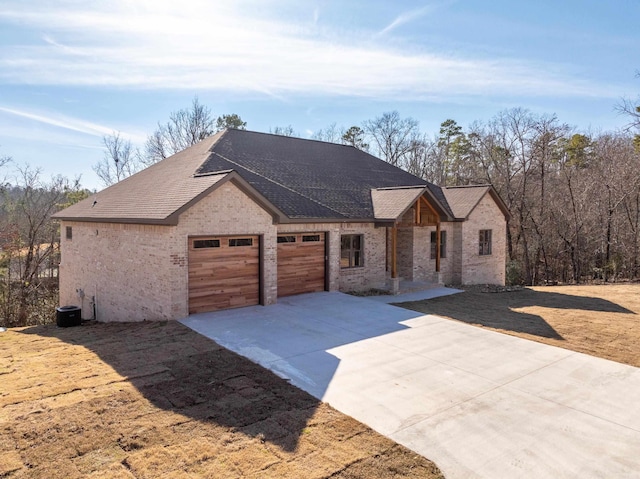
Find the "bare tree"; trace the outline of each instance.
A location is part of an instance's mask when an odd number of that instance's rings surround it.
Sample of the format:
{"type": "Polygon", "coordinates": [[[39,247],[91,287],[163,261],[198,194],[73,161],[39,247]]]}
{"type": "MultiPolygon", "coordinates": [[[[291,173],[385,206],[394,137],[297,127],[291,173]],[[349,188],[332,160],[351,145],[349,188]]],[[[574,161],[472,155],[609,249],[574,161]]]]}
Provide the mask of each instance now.
{"type": "Polygon", "coordinates": [[[374,119],[365,121],[363,125],[365,131],[371,140],[378,154],[386,161],[395,166],[402,166],[406,159],[406,157],[415,145],[415,140],[419,133],[417,120],[410,117],[402,119],[397,111],[383,113],[381,116],[374,119]]]}
{"type": "Polygon", "coordinates": [[[311,139],[333,143],[342,143],[342,138],[344,134],[344,127],[338,127],[335,122],[323,129],[318,130],[311,135],[311,139]]]}
{"type": "Polygon", "coordinates": [[[209,108],[199,103],[198,98],[194,97],[191,109],[182,109],[171,113],[169,121],[164,124],[158,124],[158,129],[148,137],[145,147],[144,164],[149,165],[155,163],[189,147],[209,136],[216,131],[216,122],[213,118],[209,108]]]}
{"type": "Polygon", "coordinates": [[[142,165],[139,157],[139,153],[133,150],[131,142],[122,138],[120,132],[114,132],[110,135],[103,137],[103,144],[105,148],[103,159],[93,166],[93,170],[105,186],[109,186],[133,174],[141,169],[142,165]]]}
{"type": "Polygon", "coordinates": [[[284,127],[280,126],[277,126],[273,128],[270,128],[269,132],[272,134],[277,135],[291,137],[299,137],[299,134],[295,131],[291,125],[289,125],[284,127]]]}
{"type": "Polygon", "coordinates": [[[7,326],[22,326],[50,321],[53,316],[57,302],[57,257],[59,253],[59,228],[57,222],[51,220],[50,215],[60,209],[62,204],[68,201],[68,193],[79,190],[78,179],[73,183],[62,177],[55,177],[49,182],[41,180],[41,171],[26,166],[17,168],[12,187],[5,189],[1,210],[0,247],[2,261],[0,291],[0,322],[7,326]]]}

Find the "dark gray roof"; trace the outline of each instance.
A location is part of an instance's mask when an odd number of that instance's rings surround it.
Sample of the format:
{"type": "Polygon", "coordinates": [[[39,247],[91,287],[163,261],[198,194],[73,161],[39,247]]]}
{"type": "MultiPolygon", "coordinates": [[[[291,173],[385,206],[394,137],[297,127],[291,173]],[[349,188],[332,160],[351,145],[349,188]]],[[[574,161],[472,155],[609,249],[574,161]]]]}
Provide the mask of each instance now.
{"type": "Polygon", "coordinates": [[[274,216],[278,222],[303,221],[394,221],[394,212],[402,212],[409,208],[421,190],[444,220],[451,220],[454,216],[440,187],[431,184],[354,147],[298,138],[240,130],[225,130],[202,141],[54,215],[55,218],[68,220],[176,224],[182,211],[227,181],[232,181],[274,216]]]}
{"type": "Polygon", "coordinates": [[[376,188],[417,186],[426,187],[427,182],[354,147],[323,142],[240,130],[228,130],[213,146],[211,155],[197,171],[203,173],[233,169],[273,204],[277,205],[288,217],[294,219],[319,218],[346,219],[374,219],[371,190],[376,188]]]}

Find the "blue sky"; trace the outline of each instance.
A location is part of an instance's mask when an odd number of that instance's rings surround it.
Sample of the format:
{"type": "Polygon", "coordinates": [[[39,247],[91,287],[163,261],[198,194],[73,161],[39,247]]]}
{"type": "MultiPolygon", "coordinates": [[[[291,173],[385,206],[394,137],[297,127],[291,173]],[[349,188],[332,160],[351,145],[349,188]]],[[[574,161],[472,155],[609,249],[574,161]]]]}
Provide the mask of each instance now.
{"type": "Polygon", "coordinates": [[[358,0],[294,0],[174,1],[0,0],[0,154],[42,169],[45,175],[81,176],[84,187],[101,187],[91,168],[102,156],[101,137],[116,130],[140,147],[148,135],[175,110],[188,107],[195,95],[217,115],[237,112],[251,130],[266,131],[273,127],[290,125],[304,138],[334,122],[347,127],[392,110],[419,120],[421,130],[434,135],[442,122],[450,117],[466,128],[474,120],[486,121],[505,108],[524,107],[535,113],[550,113],[580,130],[610,130],[623,127],[628,120],[614,110],[622,97],[635,99],[640,91],[640,80],[634,76],[640,68],[640,3],[636,0],[489,1],[483,0],[406,1],[358,0]]]}

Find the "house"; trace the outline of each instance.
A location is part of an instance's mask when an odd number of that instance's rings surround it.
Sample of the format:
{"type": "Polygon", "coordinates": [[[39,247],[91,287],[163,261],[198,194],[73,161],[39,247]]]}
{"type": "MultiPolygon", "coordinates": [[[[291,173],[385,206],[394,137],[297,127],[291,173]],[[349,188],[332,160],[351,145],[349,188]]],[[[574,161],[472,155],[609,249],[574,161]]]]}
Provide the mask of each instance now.
{"type": "Polygon", "coordinates": [[[61,223],[60,304],[83,304],[83,317],[91,317],[95,308],[97,319],[125,321],[179,319],[190,314],[251,305],[276,303],[279,297],[315,291],[352,291],[386,287],[397,292],[399,279],[440,283],[479,283],[504,284],[507,209],[491,186],[440,188],[353,147],[310,140],[239,130],[224,130],[54,215],[61,223]]]}

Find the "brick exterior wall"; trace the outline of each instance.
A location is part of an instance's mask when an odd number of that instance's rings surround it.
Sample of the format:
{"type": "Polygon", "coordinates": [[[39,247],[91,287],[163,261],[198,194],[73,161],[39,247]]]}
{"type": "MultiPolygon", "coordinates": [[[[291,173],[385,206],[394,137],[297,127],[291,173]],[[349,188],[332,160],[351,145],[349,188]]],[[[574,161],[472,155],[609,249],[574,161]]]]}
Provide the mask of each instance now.
{"type": "MultiPolygon", "coordinates": [[[[190,236],[227,235],[259,235],[262,243],[262,296],[264,305],[277,302],[277,233],[327,232],[328,284],[331,291],[356,291],[385,287],[388,274],[386,267],[390,245],[387,241],[387,228],[375,228],[374,223],[314,223],[274,225],[272,216],[231,182],[221,186],[181,215],[177,226],[160,226],[62,221],[62,232],[68,225],[74,229],[71,241],[61,236],[60,303],[78,305],[83,308],[83,319],[92,317],[91,299],[95,298],[98,321],[134,321],[179,319],[188,316],[188,240],[190,236]],[[345,268],[340,267],[341,236],[345,234],[362,234],[364,241],[364,263],[363,267],[345,268]],[[84,292],[84,300],[79,296],[79,289],[84,292]]],[[[441,229],[447,231],[447,257],[441,260],[441,275],[435,274],[435,261],[430,258],[430,234],[436,227],[403,227],[398,229],[398,275],[408,280],[472,284],[482,283],[505,284],[506,223],[503,215],[490,196],[486,195],[472,213],[468,221],[442,224],[441,229]],[[478,255],[478,236],[481,229],[492,229],[492,256],[478,255]]]]}
{"type": "MultiPolygon", "coordinates": [[[[431,233],[436,231],[436,226],[422,227],[398,227],[398,235],[397,264],[399,277],[406,280],[450,284],[505,284],[506,236],[506,221],[503,214],[489,194],[485,195],[473,211],[467,221],[447,222],[441,223],[441,231],[446,231],[446,257],[441,259],[439,276],[435,270],[435,259],[431,259],[431,233]],[[492,255],[479,256],[479,233],[480,229],[492,229],[492,255]]],[[[411,208],[402,219],[403,223],[411,222],[414,214],[411,208]]],[[[389,239],[388,243],[389,253],[391,250],[391,243],[389,239]]]]}
{"type": "Polygon", "coordinates": [[[487,193],[470,215],[469,219],[462,224],[462,256],[461,279],[462,284],[494,284],[505,285],[506,237],[506,220],[501,211],[491,197],[487,193]],[[492,255],[479,256],[479,230],[492,229],[492,255]]]}
{"type": "Polygon", "coordinates": [[[198,235],[217,235],[250,234],[262,235],[264,264],[262,273],[264,278],[262,295],[265,304],[275,303],[277,298],[276,229],[272,217],[233,184],[226,183],[181,215],[178,226],[156,226],[62,221],[62,232],[66,226],[73,226],[73,239],[62,238],[60,273],[60,304],[79,304],[78,288],[84,290],[83,318],[91,317],[90,298],[95,297],[99,321],[133,321],[179,319],[188,316],[188,237],[198,235]]]}
{"type": "Polygon", "coordinates": [[[424,227],[415,227],[414,237],[419,246],[419,253],[416,257],[416,264],[414,267],[414,276],[416,281],[422,281],[445,284],[450,284],[453,273],[454,254],[453,249],[455,235],[454,228],[456,223],[448,222],[442,222],[440,226],[441,230],[446,232],[445,257],[440,259],[440,275],[436,271],[436,259],[431,259],[431,233],[436,231],[436,226],[424,227]]]}
{"type": "Polygon", "coordinates": [[[372,223],[346,223],[340,225],[340,232],[332,242],[332,248],[334,244],[337,251],[337,263],[339,270],[339,291],[360,291],[372,288],[384,288],[386,283],[386,233],[385,228],[375,228],[372,223]],[[362,234],[364,241],[364,267],[348,268],[340,268],[340,236],[344,234],[362,234]]]}
{"type": "MultiPolygon", "coordinates": [[[[262,296],[264,305],[273,304],[277,301],[277,229],[273,222],[273,217],[233,184],[229,182],[217,189],[207,197],[194,205],[181,215],[175,233],[170,254],[177,254],[187,258],[188,236],[215,235],[261,235],[263,260],[262,267],[262,296]]],[[[188,269],[185,265],[174,277],[172,288],[173,293],[178,295],[173,313],[176,318],[186,317],[188,313],[188,269]]]]}
{"type": "Polygon", "coordinates": [[[62,232],[67,225],[72,227],[73,237],[69,241],[62,234],[60,273],[60,303],[82,306],[82,314],[85,319],[92,317],[92,297],[96,300],[97,319],[101,321],[138,321],[146,319],[172,319],[171,274],[174,269],[179,268],[167,254],[167,247],[171,240],[171,227],[102,223],[84,223],[63,221],[62,232]],[[85,292],[84,301],[79,294],[79,289],[85,292]]]}
{"type": "Polygon", "coordinates": [[[372,223],[307,223],[303,224],[286,224],[278,225],[278,233],[327,232],[328,254],[328,267],[329,291],[360,291],[371,288],[384,288],[386,279],[385,250],[385,228],[375,228],[372,223]],[[363,267],[347,268],[341,268],[340,264],[341,248],[341,238],[342,234],[362,234],[364,241],[364,263],[363,267]]]}

